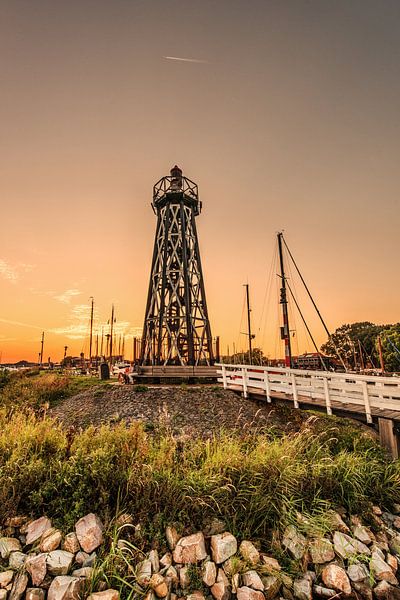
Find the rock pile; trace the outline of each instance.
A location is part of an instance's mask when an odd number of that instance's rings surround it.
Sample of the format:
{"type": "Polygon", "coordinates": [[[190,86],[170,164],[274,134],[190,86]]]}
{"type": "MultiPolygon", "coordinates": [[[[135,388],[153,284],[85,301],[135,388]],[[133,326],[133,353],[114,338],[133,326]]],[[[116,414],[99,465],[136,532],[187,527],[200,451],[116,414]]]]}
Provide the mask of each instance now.
{"type": "MultiPolygon", "coordinates": [[[[191,600],[230,600],[233,596],[240,600],[310,600],[314,598],[384,600],[400,600],[399,572],[400,554],[400,505],[395,507],[395,514],[381,511],[379,507],[372,507],[368,526],[359,516],[346,514],[345,510],[329,515],[332,524],[331,533],[324,536],[316,535],[305,517],[299,514],[297,524],[288,526],[280,537],[275,539],[276,556],[262,552],[249,540],[238,541],[232,534],[226,531],[222,522],[215,520],[202,531],[183,536],[172,526],[167,527],[165,534],[167,545],[161,553],[154,547],[137,564],[130,565],[130,571],[135,574],[135,597],[143,597],[147,600],[180,600],[184,598],[191,600]],[[297,566],[297,573],[293,576],[293,565],[297,566]],[[287,574],[289,564],[292,575],[287,574]]],[[[45,516],[30,522],[21,516],[10,519],[0,533],[0,600],[54,600],[77,600],[84,597],[93,600],[118,600],[119,592],[108,588],[104,582],[97,583],[96,592],[89,593],[97,552],[103,542],[103,525],[96,515],[90,514],[77,521],[74,531],[64,536],[45,516]]],[[[133,523],[129,515],[124,515],[120,523],[133,523]]],[[[126,542],[121,538],[117,545],[123,552],[126,542]]]]}

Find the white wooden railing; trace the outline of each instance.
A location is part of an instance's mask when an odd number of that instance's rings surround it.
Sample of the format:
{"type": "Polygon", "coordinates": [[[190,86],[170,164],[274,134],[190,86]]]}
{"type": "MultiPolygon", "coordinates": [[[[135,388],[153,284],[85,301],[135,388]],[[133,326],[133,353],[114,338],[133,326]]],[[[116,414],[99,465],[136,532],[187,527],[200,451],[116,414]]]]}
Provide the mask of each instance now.
{"type": "Polygon", "coordinates": [[[332,414],[332,402],[336,401],[343,405],[360,405],[360,413],[365,412],[367,423],[372,423],[373,409],[389,411],[398,411],[400,419],[400,377],[392,377],[369,376],[346,373],[337,373],[261,366],[216,364],[219,376],[218,381],[226,388],[241,390],[246,398],[251,391],[265,394],[268,403],[276,392],[278,398],[282,394],[292,399],[295,408],[299,408],[299,401],[315,400],[319,405],[325,405],[328,414],[332,414]]]}

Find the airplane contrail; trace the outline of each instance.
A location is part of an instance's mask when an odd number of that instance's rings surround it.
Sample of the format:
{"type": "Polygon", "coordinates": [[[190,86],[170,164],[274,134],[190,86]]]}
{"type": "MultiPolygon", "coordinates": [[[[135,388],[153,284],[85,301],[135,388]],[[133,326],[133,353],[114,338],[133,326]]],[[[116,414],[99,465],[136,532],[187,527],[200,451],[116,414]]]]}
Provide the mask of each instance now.
{"type": "Polygon", "coordinates": [[[163,56],[164,59],[177,61],[195,63],[208,63],[209,61],[201,59],[189,58],[180,57],[170,56],[163,56]]]}

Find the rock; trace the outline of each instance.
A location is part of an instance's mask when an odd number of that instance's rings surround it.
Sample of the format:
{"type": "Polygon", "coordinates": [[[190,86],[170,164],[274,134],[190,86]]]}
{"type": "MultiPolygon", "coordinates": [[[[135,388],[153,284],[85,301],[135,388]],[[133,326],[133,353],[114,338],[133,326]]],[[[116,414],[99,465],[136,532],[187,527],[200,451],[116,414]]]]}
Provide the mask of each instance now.
{"type": "Polygon", "coordinates": [[[262,577],[262,581],[264,586],[264,595],[267,600],[272,600],[278,593],[281,586],[281,579],[273,575],[271,575],[266,577],[262,577]]]}
{"type": "Polygon", "coordinates": [[[157,573],[151,577],[149,584],[151,588],[159,599],[167,596],[169,591],[167,583],[164,577],[161,574],[157,573]]]}
{"type": "Polygon", "coordinates": [[[90,513],[82,518],[76,523],[75,528],[76,534],[80,545],[86,553],[91,553],[101,545],[103,541],[103,524],[97,515],[90,513]]]}
{"type": "Polygon", "coordinates": [[[51,521],[46,517],[44,516],[34,521],[29,523],[26,528],[26,544],[30,545],[40,540],[44,533],[51,528],[51,521]]]}
{"type": "Polygon", "coordinates": [[[77,536],[75,532],[71,532],[66,535],[61,547],[62,547],[63,550],[70,552],[74,554],[78,553],[80,551],[80,547],[79,542],[77,536]]]}
{"type": "Polygon", "coordinates": [[[11,517],[7,519],[6,518],[5,524],[7,527],[20,528],[26,523],[28,519],[26,516],[20,515],[18,516],[11,517]]]}
{"type": "Polygon", "coordinates": [[[41,585],[45,578],[47,571],[46,554],[40,554],[35,556],[28,558],[25,564],[26,571],[30,574],[32,583],[35,587],[41,585]]]}
{"type": "Polygon", "coordinates": [[[210,519],[207,519],[204,524],[203,532],[206,537],[210,537],[214,535],[222,533],[226,531],[226,523],[220,519],[214,517],[210,519]]]}
{"type": "Polygon", "coordinates": [[[90,555],[85,552],[81,551],[80,551],[76,554],[75,558],[75,562],[80,565],[84,565],[83,564],[87,559],[89,559],[90,555]]]}
{"type": "Polygon", "coordinates": [[[335,531],[333,536],[334,550],[341,558],[346,559],[358,554],[363,554],[370,555],[371,553],[368,547],[360,541],[338,531],[335,531]]]}
{"type": "Polygon", "coordinates": [[[386,581],[380,581],[374,589],[374,594],[377,600],[400,600],[400,589],[396,588],[391,585],[386,581]]]}
{"type": "Polygon", "coordinates": [[[7,596],[7,590],[3,589],[0,589],[0,600],[6,600],[7,596]]]}
{"type": "Polygon", "coordinates": [[[215,563],[220,564],[225,561],[237,552],[237,541],[235,537],[228,532],[224,533],[218,534],[211,536],[211,551],[212,557],[215,563]]]}
{"type": "Polygon", "coordinates": [[[2,588],[6,588],[11,583],[13,579],[14,573],[11,569],[6,571],[0,572],[0,589],[2,588]]]}
{"type": "Polygon", "coordinates": [[[393,513],[396,515],[400,514],[400,504],[396,503],[394,503],[393,506],[393,513]]]}
{"type": "Polygon", "coordinates": [[[165,533],[168,545],[170,549],[170,550],[174,550],[180,538],[180,537],[175,527],[171,526],[167,526],[166,529],[165,533]]]}
{"type": "Polygon", "coordinates": [[[388,553],[386,557],[386,561],[389,565],[394,573],[395,575],[398,569],[398,562],[395,556],[394,556],[389,553],[388,553]]]}
{"type": "Polygon", "coordinates": [[[400,535],[398,535],[393,537],[392,537],[389,542],[389,547],[391,551],[392,552],[397,555],[400,556],[400,535]]]}
{"type": "Polygon", "coordinates": [[[365,600],[373,600],[373,595],[372,590],[370,586],[370,582],[366,582],[353,582],[352,586],[356,592],[359,592],[356,597],[360,598],[360,597],[365,600]]]}
{"type": "Polygon", "coordinates": [[[137,581],[141,587],[147,587],[150,581],[152,574],[152,564],[150,559],[146,559],[138,563],[136,572],[137,574],[137,581]]]}
{"type": "Polygon", "coordinates": [[[293,558],[300,560],[304,555],[307,548],[307,540],[293,525],[289,525],[285,530],[283,537],[282,544],[285,549],[289,551],[293,558]]]}
{"type": "Polygon", "coordinates": [[[41,588],[28,588],[26,591],[25,600],[44,600],[45,596],[45,591],[41,588]]]}
{"type": "Polygon", "coordinates": [[[28,577],[25,572],[18,572],[14,580],[10,594],[8,600],[20,600],[25,592],[28,584],[28,577]]]}
{"type": "Polygon", "coordinates": [[[340,514],[332,511],[330,514],[331,522],[333,528],[343,533],[350,533],[350,529],[349,528],[343,520],[340,514]]]}
{"type": "Polygon", "coordinates": [[[315,564],[321,564],[329,562],[335,559],[335,555],[332,543],[328,539],[324,538],[317,538],[319,539],[312,540],[309,547],[312,562],[315,564]]]}
{"type": "Polygon", "coordinates": [[[384,580],[394,585],[398,585],[398,581],[395,576],[390,566],[383,560],[381,556],[376,549],[372,554],[370,565],[371,572],[373,573],[376,579],[380,581],[384,580]]]}
{"type": "Polygon", "coordinates": [[[244,560],[251,565],[255,565],[259,563],[260,559],[260,554],[256,547],[255,547],[251,541],[243,540],[239,547],[239,551],[244,560]]]}
{"type": "Polygon", "coordinates": [[[321,586],[322,585],[314,585],[313,587],[313,591],[318,597],[323,598],[332,598],[336,595],[337,597],[335,590],[321,586]]]}
{"type": "Polygon", "coordinates": [[[186,600],[205,600],[204,594],[200,591],[198,590],[188,595],[186,600]]]}
{"type": "Polygon", "coordinates": [[[87,597],[87,600],[119,600],[119,592],[116,590],[112,589],[108,589],[99,592],[95,592],[91,594],[87,597]]]}
{"type": "Polygon", "coordinates": [[[260,577],[256,571],[252,570],[251,570],[244,573],[243,572],[242,578],[243,584],[245,587],[249,587],[253,589],[263,591],[264,589],[264,585],[260,577]]]}
{"type": "Polygon", "coordinates": [[[204,536],[202,532],[199,532],[179,539],[173,552],[173,558],[176,563],[181,564],[195,563],[205,559],[207,555],[205,544],[204,536]]]}
{"type": "Polygon", "coordinates": [[[232,591],[236,596],[237,592],[237,591],[240,586],[240,575],[239,573],[235,573],[232,577],[231,579],[232,591]]]}
{"type": "Polygon", "coordinates": [[[81,587],[82,585],[81,581],[79,578],[67,576],[57,576],[52,582],[48,591],[47,600],[79,600],[81,587]]]}
{"type": "Polygon", "coordinates": [[[363,526],[356,526],[353,530],[353,536],[364,544],[369,545],[376,540],[374,535],[367,527],[363,526]]]}
{"type": "Polygon", "coordinates": [[[59,547],[62,539],[62,532],[54,528],[51,528],[45,532],[41,538],[39,548],[41,552],[49,552],[55,550],[59,547]]]}
{"type": "Polygon", "coordinates": [[[27,557],[27,555],[23,553],[18,551],[19,552],[12,552],[9,557],[9,567],[14,570],[18,570],[25,564],[27,557]]]}
{"type": "Polygon", "coordinates": [[[170,552],[166,552],[159,560],[159,562],[162,567],[168,567],[172,565],[173,561],[173,560],[172,556],[170,552]]]}
{"type": "Polygon", "coordinates": [[[61,550],[56,550],[47,554],[46,562],[48,571],[50,574],[55,576],[66,575],[70,569],[74,560],[74,554],[61,550]]]}
{"type": "Polygon", "coordinates": [[[348,595],[351,593],[351,587],[349,579],[344,569],[335,564],[331,563],[325,567],[322,571],[321,575],[323,583],[329,588],[333,588],[334,590],[339,592],[343,592],[343,594],[348,595]]]}
{"type": "Polygon", "coordinates": [[[382,515],[382,511],[379,506],[373,505],[372,507],[372,511],[374,515],[380,516],[382,515]]]}
{"type": "Polygon", "coordinates": [[[160,564],[159,557],[158,553],[156,549],[152,549],[149,553],[149,555],[148,559],[150,560],[151,564],[152,572],[155,573],[159,572],[160,568],[160,564]]]}
{"type": "Polygon", "coordinates": [[[260,591],[244,586],[238,588],[237,593],[237,600],[264,600],[264,594],[260,591]]]}
{"type": "Polygon", "coordinates": [[[281,567],[279,563],[275,558],[264,555],[262,555],[262,563],[263,561],[265,568],[263,569],[269,573],[267,574],[273,574],[277,572],[281,571],[281,567]]]}
{"type": "Polygon", "coordinates": [[[85,559],[82,564],[82,567],[90,567],[94,566],[97,557],[96,552],[94,552],[89,555],[85,559]]]}
{"type": "Polygon", "coordinates": [[[185,589],[189,587],[190,583],[190,578],[188,572],[188,567],[184,566],[179,570],[179,575],[180,585],[182,589],[185,589]]]}
{"type": "Polygon", "coordinates": [[[385,532],[383,531],[378,531],[375,535],[375,545],[379,547],[383,551],[387,552],[389,551],[388,538],[385,532]]]}
{"type": "Polygon", "coordinates": [[[177,571],[174,566],[169,566],[171,567],[168,567],[165,573],[165,578],[167,581],[168,587],[171,588],[171,584],[176,585],[178,584],[179,578],[177,571]]]}
{"type": "Polygon", "coordinates": [[[215,584],[211,588],[211,594],[215,600],[229,600],[231,593],[231,588],[229,584],[229,581],[224,572],[223,569],[218,569],[217,579],[215,584]]]}
{"type": "Polygon", "coordinates": [[[22,549],[20,541],[18,539],[10,537],[2,537],[0,540],[0,555],[2,559],[8,559],[11,553],[17,551],[21,551],[22,549]]]}
{"type": "Polygon", "coordinates": [[[368,570],[365,565],[358,563],[350,565],[347,569],[347,574],[351,581],[356,582],[360,582],[368,578],[369,574],[368,570]]]}
{"type": "Polygon", "coordinates": [[[312,579],[308,574],[303,577],[295,580],[293,586],[294,597],[299,600],[312,600],[313,596],[312,591],[312,579]]]}
{"type": "Polygon", "coordinates": [[[89,578],[93,576],[94,571],[93,567],[82,567],[82,568],[74,570],[72,573],[73,578],[74,577],[85,578],[89,578]]]}
{"type": "Polygon", "coordinates": [[[211,587],[215,584],[217,575],[217,570],[216,566],[214,562],[209,560],[210,561],[206,561],[203,565],[202,578],[202,582],[209,587],[211,587]]]}

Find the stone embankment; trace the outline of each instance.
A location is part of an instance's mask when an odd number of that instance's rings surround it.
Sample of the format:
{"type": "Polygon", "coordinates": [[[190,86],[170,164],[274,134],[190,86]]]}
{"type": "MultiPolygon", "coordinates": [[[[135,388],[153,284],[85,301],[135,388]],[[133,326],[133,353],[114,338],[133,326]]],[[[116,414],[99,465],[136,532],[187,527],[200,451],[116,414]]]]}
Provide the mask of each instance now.
{"type": "MultiPolygon", "coordinates": [[[[329,514],[330,533],[318,534],[304,516],[298,514],[296,524],[289,525],[281,535],[276,534],[269,553],[260,552],[259,545],[248,540],[238,541],[236,537],[226,530],[222,522],[215,519],[203,530],[182,537],[174,526],[168,526],[165,532],[165,548],[156,543],[149,552],[132,559],[129,530],[134,537],[140,529],[130,515],[121,515],[116,522],[121,525],[119,539],[113,543],[121,554],[126,551],[125,567],[131,583],[125,587],[120,582],[119,589],[110,589],[100,565],[110,547],[102,522],[95,514],[86,515],[76,523],[75,530],[66,534],[53,527],[50,520],[44,516],[33,521],[23,517],[11,517],[0,530],[0,600],[77,600],[81,598],[92,600],[118,600],[119,595],[128,596],[133,588],[135,598],[175,600],[229,600],[233,598],[240,600],[311,600],[315,598],[385,600],[400,599],[399,577],[400,551],[400,505],[395,507],[394,514],[382,511],[376,506],[371,508],[368,524],[359,516],[348,516],[344,510],[329,514]]],[[[119,571],[114,581],[123,581],[124,574],[119,571]]]]}

